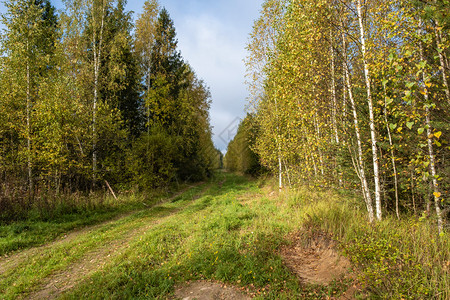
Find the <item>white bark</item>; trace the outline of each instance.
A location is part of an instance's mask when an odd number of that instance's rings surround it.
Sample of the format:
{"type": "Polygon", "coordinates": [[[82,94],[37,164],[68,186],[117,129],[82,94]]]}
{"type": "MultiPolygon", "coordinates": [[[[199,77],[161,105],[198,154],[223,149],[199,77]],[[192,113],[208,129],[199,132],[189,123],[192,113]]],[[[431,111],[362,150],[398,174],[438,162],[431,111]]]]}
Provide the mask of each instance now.
{"type": "Polygon", "coordinates": [[[362,16],[361,1],[357,0],[357,7],[358,17],[360,32],[360,36],[362,55],[363,62],[364,68],[365,80],[369,113],[370,122],[371,142],[373,162],[374,175],[375,191],[375,196],[376,216],[378,220],[382,220],[381,201],[381,193],[379,173],[379,166],[377,150],[377,142],[375,125],[373,108],[373,104],[371,90],[370,77],[366,55],[365,34],[363,25],[362,16]]]}
{"type": "Polygon", "coordinates": [[[332,32],[330,29],[330,41],[331,63],[331,77],[332,83],[331,83],[332,105],[332,123],[335,135],[335,140],[338,145],[339,143],[339,137],[337,123],[337,104],[336,93],[335,72],[335,55],[332,40],[332,32]]]}
{"type": "Polygon", "coordinates": [[[279,154],[278,158],[279,166],[279,191],[283,190],[282,189],[282,164],[281,157],[279,154]]]}
{"type": "Polygon", "coordinates": [[[317,146],[317,150],[319,154],[319,159],[321,166],[321,175],[324,175],[324,168],[325,170],[323,155],[320,145],[321,144],[320,139],[321,135],[320,128],[319,124],[317,120],[317,114],[316,112],[314,119],[316,142],[317,146]]]}
{"type": "MultiPolygon", "coordinates": [[[[436,41],[438,53],[439,58],[441,67],[442,74],[446,97],[448,104],[450,104],[450,96],[449,85],[447,80],[446,71],[446,64],[443,53],[442,49],[440,49],[440,45],[442,38],[441,34],[438,30],[439,24],[438,20],[435,20],[434,32],[435,32],[436,41]]],[[[437,3],[437,0],[434,0],[435,3],[437,3]]],[[[448,66],[448,61],[447,64],[448,66]]]]}
{"type": "Polygon", "coordinates": [[[105,13],[105,4],[102,0],[101,22],[100,27],[100,32],[97,38],[97,32],[96,23],[95,19],[96,15],[94,3],[92,8],[93,10],[93,44],[94,66],[94,89],[93,112],[93,179],[94,185],[96,180],[97,164],[97,139],[96,122],[98,101],[99,79],[99,72],[101,61],[103,38],[104,21],[105,13]]]}
{"type": "MultiPolygon", "coordinates": [[[[27,57],[26,72],[26,79],[27,83],[26,94],[26,116],[27,130],[26,128],[27,134],[27,164],[29,192],[32,193],[33,191],[32,167],[31,146],[31,84],[30,63],[27,57]]],[[[29,50],[29,46],[27,41],[27,54],[29,50]]]]}
{"type": "MultiPolygon", "coordinates": [[[[433,189],[434,200],[436,213],[438,222],[438,229],[439,233],[443,233],[443,223],[442,214],[440,206],[440,194],[438,186],[437,175],[435,164],[436,164],[433,146],[433,135],[431,127],[430,113],[429,104],[429,96],[427,87],[425,85],[424,89],[424,93],[426,114],[425,118],[427,130],[426,129],[427,135],[428,153],[430,162],[429,166],[431,174],[433,189]]],[[[420,42],[420,60],[424,62],[422,45],[420,42]]],[[[426,81],[425,72],[422,72],[422,79],[425,84],[426,81]]]]}
{"type": "MultiPolygon", "coordinates": [[[[449,85],[447,80],[445,64],[444,57],[442,51],[440,47],[440,40],[441,42],[440,36],[438,32],[438,30],[435,25],[434,31],[435,33],[438,54],[440,62],[440,67],[445,90],[446,98],[449,105],[450,103],[450,96],[449,85]]],[[[437,25],[439,24],[436,21],[437,25]]]]}
{"type": "Polygon", "coordinates": [[[390,147],[391,159],[394,175],[395,194],[396,204],[396,215],[399,220],[400,218],[399,211],[399,207],[398,186],[398,177],[395,159],[395,155],[393,147],[393,142],[390,128],[389,123],[387,117],[387,97],[385,85],[383,83],[384,94],[385,92],[384,113],[385,123],[388,134],[389,142],[390,147]]]}
{"type": "MultiPolygon", "coordinates": [[[[368,185],[366,176],[365,174],[363,156],[362,145],[359,127],[359,123],[355,104],[352,91],[349,73],[347,64],[344,62],[344,67],[346,83],[353,116],[354,125],[357,143],[358,153],[358,159],[357,170],[356,170],[359,175],[361,182],[363,193],[366,203],[367,210],[369,215],[369,221],[373,223],[374,215],[371,196],[368,185]]],[[[343,45],[344,61],[347,61],[346,49],[345,35],[342,32],[343,45]]]]}

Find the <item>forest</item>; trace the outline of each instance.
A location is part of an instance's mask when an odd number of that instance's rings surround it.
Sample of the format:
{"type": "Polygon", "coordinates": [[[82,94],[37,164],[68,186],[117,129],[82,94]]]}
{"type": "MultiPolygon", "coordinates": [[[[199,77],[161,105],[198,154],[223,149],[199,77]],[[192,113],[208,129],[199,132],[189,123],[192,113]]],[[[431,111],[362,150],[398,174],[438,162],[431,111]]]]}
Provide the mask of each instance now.
{"type": "Polygon", "coordinates": [[[243,122],[235,140],[230,143],[225,160],[229,168],[251,173],[254,168],[252,161],[257,157],[263,167],[279,177],[279,187],[293,187],[306,184],[314,188],[336,187],[340,189],[359,190],[364,200],[369,221],[382,220],[383,214],[394,214],[400,219],[402,215],[411,213],[435,220],[439,232],[443,232],[450,213],[449,191],[450,187],[450,147],[448,138],[450,131],[449,57],[450,52],[448,1],[303,1],[266,0],[263,5],[260,17],[255,23],[248,45],[249,54],[246,60],[248,84],[251,95],[249,99],[249,113],[243,122]],[[251,153],[235,150],[249,148],[251,153]]]}
{"type": "Polygon", "coordinates": [[[165,188],[174,182],[199,181],[211,176],[214,169],[218,167],[220,153],[214,148],[209,120],[210,93],[207,84],[199,79],[177,48],[176,32],[168,11],[156,1],[147,1],[142,12],[133,25],[130,12],[125,11],[126,0],[64,1],[65,10],[58,15],[49,0],[5,1],[7,11],[2,19],[5,28],[1,43],[0,102],[0,217],[4,222],[24,217],[31,210],[48,211],[60,197],[79,192],[86,193],[107,188],[148,190],[165,188]]]}
{"type": "MultiPolygon", "coordinates": [[[[245,114],[224,154],[214,146],[210,112],[213,97],[207,84],[198,76],[179,50],[175,22],[159,0],[146,0],[139,15],[127,10],[127,0],[63,0],[64,8],[57,11],[49,0],[6,0],[2,21],[0,79],[0,299],[311,299],[450,299],[450,76],[450,0],[260,0],[261,6],[248,38],[244,60],[248,92],[245,114]]],[[[223,2],[195,2],[207,6],[223,2]]],[[[234,121],[224,132],[234,131],[234,121]]]]}

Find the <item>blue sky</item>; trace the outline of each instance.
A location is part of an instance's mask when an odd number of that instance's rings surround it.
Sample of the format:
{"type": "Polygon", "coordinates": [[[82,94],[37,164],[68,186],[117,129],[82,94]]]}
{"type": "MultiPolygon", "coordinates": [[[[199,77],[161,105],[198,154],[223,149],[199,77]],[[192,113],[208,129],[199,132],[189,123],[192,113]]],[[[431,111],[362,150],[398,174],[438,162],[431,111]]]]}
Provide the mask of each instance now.
{"type": "MultiPolygon", "coordinates": [[[[232,138],[234,129],[236,125],[236,119],[244,116],[244,110],[248,93],[244,81],[245,68],[243,61],[246,55],[245,46],[254,21],[258,16],[263,0],[159,0],[160,4],[166,8],[174,22],[177,31],[178,45],[183,57],[194,69],[199,77],[204,80],[211,90],[213,100],[210,112],[214,135],[213,139],[216,146],[221,150],[225,150],[228,140],[232,138]]],[[[128,0],[127,9],[134,11],[134,18],[136,19],[145,1],[141,0],[128,0]]],[[[59,9],[63,9],[62,1],[53,0],[52,4],[59,9]]],[[[2,1],[0,5],[0,12],[4,13],[5,9],[2,1]]]]}

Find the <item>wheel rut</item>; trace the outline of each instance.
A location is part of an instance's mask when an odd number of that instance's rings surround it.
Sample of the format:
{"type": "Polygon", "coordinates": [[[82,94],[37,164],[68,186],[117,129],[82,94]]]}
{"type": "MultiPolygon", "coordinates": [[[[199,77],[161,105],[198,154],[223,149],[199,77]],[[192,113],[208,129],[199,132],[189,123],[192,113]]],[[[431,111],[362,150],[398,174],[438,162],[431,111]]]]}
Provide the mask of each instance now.
{"type": "MultiPolygon", "coordinates": [[[[63,293],[69,290],[96,272],[113,263],[114,259],[125,253],[134,241],[156,226],[163,223],[167,219],[178,213],[186,207],[172,209],[167,215],[163,215],[155,220],[155,216],[146,216],[139,220],[138,223],[125,230],[120,238],[111,240],[84,253],[82,257],[71,263],[63,269],[57,270],[45,278],[39,281],[38,285],[31,288],[22,298],[27,299],[55,299],[63,293]]],[[[129,217],[149,209],[129,212],[121,215],[111,220],[92,226],[70,232],[59,239],[43,246],[28,249],[12,255],[0,258],[0,279],[9,273],[14,272],[15,269],[24,265],[33,257],[37,257],[55,248],[63,246],[71,243],[75,243],[78,238],[96,231],[106,230],[129,217]]],[[[204,188],[193,196],[191,201],[197,199],[206,192],[211,185],[203,183],[198,183],[187,188],[166,199],[161,203],[151,207],[157,207],[166,203],[169,203],[184,193],[203,184],[206,184],[204,188]]],[[[83,247],[83,244],[75,244],[75,247],[83,247]]]]}

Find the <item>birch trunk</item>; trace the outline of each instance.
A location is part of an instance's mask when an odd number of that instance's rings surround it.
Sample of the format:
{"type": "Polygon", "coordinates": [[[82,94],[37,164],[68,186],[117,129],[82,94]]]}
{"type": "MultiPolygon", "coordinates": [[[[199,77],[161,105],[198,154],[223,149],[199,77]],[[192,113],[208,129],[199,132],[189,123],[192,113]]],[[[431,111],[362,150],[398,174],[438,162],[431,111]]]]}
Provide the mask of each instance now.
{"type": "Polygon", "coordinates": [[[368,105],[370,122],[369,121],[371,136],[371,142],[373,162],[374,176],[375,192],[375,196],[376,216],[378,220],[382,220],[381,201],[381,194],[379,172],[379,166],[377,150],[377,141],[376,134],[374,117],[372,96],[371,91],[370,76],[366,56],[365,33],[362,20],[362,16],[361,1],[357,0],[357,8],[359,25],[360,33],[360,38],[364,71],[368,105]]]}
{"type": "Polygon", "coordinates": [[[387,109],[387,97],[385,84],[383,84],[383,88],[385,96],[384,109],[384,114],[386,129],[387,129],[390,148],[391,157],[391,161],[393,169],[394,175],[394,179],[396,207],[396,215],[399,220],[400,218],[399,211],[399,207],[398,186],[398,177],[396,164],[393,146],[393,142],[388,120],[387,117],[388,112],[387,109]]]}
{"type": "Polygon", "coordinates": [[[335,55],[332,40],[332,32],[330,29],[330,41],[331,63],[331,77],[332,83],[331,83],[332,105],[332,122],[335,135],[335,140],[338,145],[339,143],[339,137],[337,123],[337,107],[336,92],[335,71],[335,55]]]}
{"type": "Polygon", "coordinates": [[[343,61],[343,68],[342,77],[343,93],[342,98],[343,96],[342,111],[342,116],[344,124],[345,124],[346,120],[347,110],[347,102],[346,95],[347,97],[346,84],[346,76],[345,71],[346,63],[347,62],[343,61]]]}
{"type": "Polygon", "coordinates": [[[440,40],[441,42],[440,36],[438,32],[437,25],[438,27],[438,22],[436,21],[437,26],[434,27],[435,36],[436,40],[437,50],[440,62],[440,67],[442,74],[443,83],[447,101],[448,104],[450,104],[450,96],[449,85],[447,80],[446,71],[446,67],[442,50],[440,47],[440,40]]]}
{"type": "Polygon", "coordinates": [[[314,118],[314,122],[316,135],[315,134],[316,138],[317,150],[319,154],[319,159],[321,166],[321,175],[324,175],[324,168],[325,170],[323,155],[320,145],[320,140],[321,134],[319,125],[317,119],[317,113],[316,113],[314,118]]]}
{"type": "MultiPolygon", "coordinates": [[[[348,68],[347,64],[344,62],[344,67],[347,90],[350,102],[353,115],[353,118],[357,143],[358,153],[357,174],[358,172],[361,182],[363,193],[365,200],[370,222],[373,222],[374,218],[374,214],[373,209],[371,196],[368,185],[365,173],[363,160],[363,156],[362,145],[359,127],[359,123],[357,114],[356,107],[353,96],[348,68]]],[[[344,61],[348,60],[347,59],[346,51],[346,45],[344,33],[342,33],[343,45],[343,49],[344,61]]]]}
{"type": "Polygon", "coordinates": [[[281,193],[282,187],[282,162],[280,154],[278,157],[279,167],[279,190],[281,193]]]}
{"type": "MultiPolygon", "coordinates": [[[[435,20],[435,24],[434,29],[437,47],[437,50],[440,62],[443,80],[447,102],[449,105],[450,103],[450,96],[449,85],[447,80],[446,71],[446,63],[444,57],[443,52],[440,48],[441,37],[440,32],[438,32],[439,23],[438,20],[435,20]]],[[[437,0],[434,0],[435,4],[437,3],[437,0]]]]}
{"type": "MultiPolygon", "coordinates": [[[[101,17],[100,32],[97,38],[97,33],[95,17],[95,6],[93,6],[93,24],[94,28],[93,32],[94,72],[94,89],[93,112],[93,168],[93,184],[95,185],[97,169],[97,139],[96,122],[96,118],[98,102],[99,78],[99,71],[100,67],[102,50],[103,36],[104,23],[105,11],[105,4],[103,0],[102,3],[101,17]]],[[[92,4],[95,5],[95,3],[92,4]]]]}
{"type": "MultiPolygon", "coordinates": [[[[33,192],[32,166],[31,147],[31,82],[30,65],[29,58],[27,58],[26,71],[26,79],[27,83],[26,94],[26,120],[27,130],[26,128],[27,136],[27,161],[28,181],[28,185],[30,196],[33,192]]],[[[29,45],[27,41],[27,54],[29,51],[29,45]]]]}
{"type": "Polygon", "coordinates": [[[147,114],[147,131],[149,135],[150,133],[150,107],[148,103],[148,96],[150,91],[151,85],[151,77],[150,79],[151,69],[149,65],[147,72],[148,72],[147,79],[147,93],[146,98],[147,114]]]}
{"type": "MultiPolygon", "coordinates": [[[[440,206],[440,198],[441,194],[439,191],[437,179],[437,174],[435,166],[436,163],[435,158],[432,139],[433,135],[431,128],[430,112],[429,105],[429,95],[427,87],[425,85],[424,89],[425,107],[425,112],[426,116],[425,120],[427,129],[426,128],[427,135],[428,153],[430,162],[429,166],[431,174],[433,190],[434,199],[435,207],[438,223],[438,229],[439,233],[443,233],[443,221],[442,214],[440,206]]],[[[423,55],[423,48],[420,42],[420,59],[423,63],[424,60],[423,55]]],[[[425,84],[426,81],[425,70],[422,74],[422,80],[425,84]]]]}

